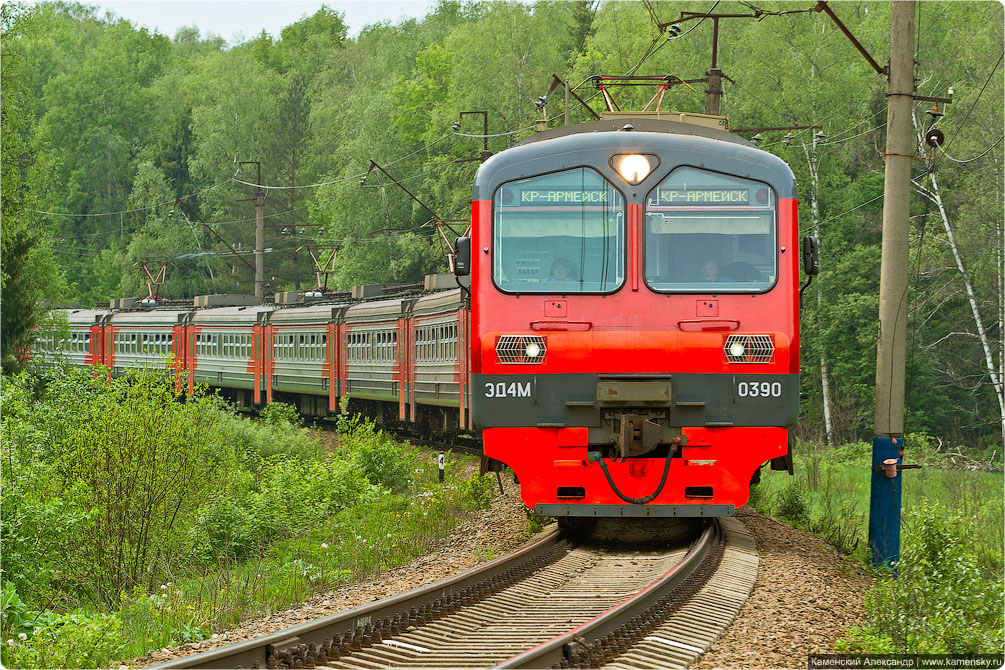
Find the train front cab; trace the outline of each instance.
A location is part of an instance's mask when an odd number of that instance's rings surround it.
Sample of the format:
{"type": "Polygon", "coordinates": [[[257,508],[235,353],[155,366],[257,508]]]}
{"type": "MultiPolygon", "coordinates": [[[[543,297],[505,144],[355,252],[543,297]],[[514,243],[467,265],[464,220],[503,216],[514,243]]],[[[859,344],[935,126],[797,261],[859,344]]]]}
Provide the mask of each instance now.
{"type": "Polygon", "coordinates": [[[540,513],[558,516],[669,516],[728,515],[747,501],[752,475],[767,461],[783,462],[788,452],[788,430],[798,415],[798,306],[797,207],[793,174],[781,160],[725,133],[684,134],[694,131],[663,121],[681,133],[626,131],[566,135],[518,146],[489,159],[480,169],[474,187],[471,249],[472,293],[471,406],[474,425],[483,429],[485,455],[508,464],[520,479],[523,502],[540,513]],[[626,156],[643,157],[646,164],[629,171],[630,182],[618,172],[626,156]]]}

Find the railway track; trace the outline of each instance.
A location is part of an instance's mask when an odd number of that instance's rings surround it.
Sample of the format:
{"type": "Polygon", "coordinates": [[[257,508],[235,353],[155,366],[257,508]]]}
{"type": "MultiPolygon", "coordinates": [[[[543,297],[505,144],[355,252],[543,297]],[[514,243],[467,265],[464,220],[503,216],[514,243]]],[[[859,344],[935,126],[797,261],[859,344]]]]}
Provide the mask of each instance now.
{"type": "Polygon", "coordinates": [[[330,668],[341,670],[405,667],[409,668],[682,667],[702,654],[732,619],[752,589],[758,562],[751,537],[736,519],[721,519],[699,524],[667,524],[658,541],[613,544],[596,540],[578,541],[556,531],[515,553],[434,584],[280,632],[165,663],[157,668],[330,668]]]}

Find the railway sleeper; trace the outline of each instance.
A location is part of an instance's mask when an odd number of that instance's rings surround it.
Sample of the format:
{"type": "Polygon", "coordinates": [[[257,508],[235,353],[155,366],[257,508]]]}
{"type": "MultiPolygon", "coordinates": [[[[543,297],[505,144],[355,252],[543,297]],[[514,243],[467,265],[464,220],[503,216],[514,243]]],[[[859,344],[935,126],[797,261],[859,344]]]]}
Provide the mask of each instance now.
{"type": "Polygon", "coordinates": [[[402,632],[419,627],[473,604],[506,588],[565,555],[571,548],[568,542],[560,542],[544,553],[521,564],[473,585],[417,606],[400,611],[373,622],[354,626],[352,630],[325,640],[319,647],[314,643],[304,644],[295,638],[276,645],[269,645],[266,651],[266,668],[279,670],[301,668],[311,668],[331,662],[381,643],[385,637],[392,637],[402,632]]]}

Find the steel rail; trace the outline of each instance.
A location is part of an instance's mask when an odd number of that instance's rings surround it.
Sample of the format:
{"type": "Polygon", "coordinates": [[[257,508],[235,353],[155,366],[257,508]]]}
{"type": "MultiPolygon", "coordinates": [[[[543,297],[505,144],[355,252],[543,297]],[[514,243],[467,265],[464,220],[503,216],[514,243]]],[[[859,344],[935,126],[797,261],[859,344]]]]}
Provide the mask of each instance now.
{"type": "Polygon", "coordinates": [[[568,662],[574,667],[578,667],[577,659],[586,655],[590,646],[600,644],[627,628],[636,627],[645,613],[654,610],[677,590],[696,577],[699,570],[713,557],[723,541],[723,531],[718,521],[712,521],[694,543],[683,560],[658,580],[624,601],[574,629],[534,648],[511,658],[496,666],[496,670],[515,668],[544,668],[555,667],[564,662],[568,662]]]}
{"type": "Polygon", "coordinates": [[[163,670],[169,668],[266,668],[268,656],[300,655],[306,646],[320,649],[326,641],[351,638],[355,646],[359,642],[366,644],[375,633],[379,638],[383,620],[404,613],[402,628],[417,616],[421,622],[440,616],[440,610],[449,611],[466,603],[468,599],[479,599],[503,588],[508,583],[539,567],[551,557],[565,555],[568,545],[559,529],[511,554],[468,570],[447,579],[359,607],[260,637],[194,655],[179,658],[152,667],[163,670]],[[368,639],[363,643],[364,630],[368,639]]]}

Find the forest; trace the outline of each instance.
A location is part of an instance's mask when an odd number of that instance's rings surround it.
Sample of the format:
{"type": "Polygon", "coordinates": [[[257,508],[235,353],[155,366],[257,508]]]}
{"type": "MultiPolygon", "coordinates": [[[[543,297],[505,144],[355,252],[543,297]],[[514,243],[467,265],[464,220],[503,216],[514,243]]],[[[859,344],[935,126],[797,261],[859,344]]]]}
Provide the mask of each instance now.
{"type": "MultiPolygon", "coordinates": [[[[458,2],[443,0],[423,19],[371,25],[350,39],[342,14],[327,7],[284,28],[278,39],[264,33],[235,45],[190,27],[167,37],[81,3],[2,4],[2,353],[5,370],[12,370],[51,306],[106,304],[110,298],[147,295],[143,260],[155,271],[166,260],[165,298],[185,298],[208,293],[253,293],[256,162],[266,191],[266,294],[315,285],[312,251],[322,259],[336,250],[331,286],[341,289],[360,283],[415,280],[448,267],[435,219],[462,220],[470,215],[470,187],[483,150],[495,153],[536,132],[541,118],[549,128],[564,123],[563,87],[548,93],[554,79],[567,80],[592,108],[602,108],[588,77],[597,74],[675,75],[683,79],[703,78],[711,65],[713,21],[696,18],[675,31],[659,26],[688,12],[746,14],[719,22],[717,63],[726,76],[722,109],[732,128],[821,127],[760,132],[760,147],[788,161],[800,182],[801,232],[821,238],[823,271],[803,294],[801,438],[836,444],[871,436],[875,373],[887,83],[815,2],[666,2],[458,2]],[[429,207],[419,206],[388,174],[429,207]]],[[[953,98],[933,111],[931,101],[915,104],[916,149],[911,210],[907,431],[1001,461],[1005,404],[1002,387],[1005,308],[1003,194],[1003,5],[987,2],[918,2],[916,62],[917,95],[953,98]],[[922,140],[934,121],[946,138],[939,149],[922,140]]],[[[839,2],[832,9],[880,65],[889,58],[890,2],[839,2]]],[[[705,84],[673,87],[662,105],[680,111],[703,112],[705,84]]],[[[642,108],[644,91],[626,88],[619,105],[642,108]]],[[[573,123],[594,118],[575,98],[570,111],[573,123]]]]}

